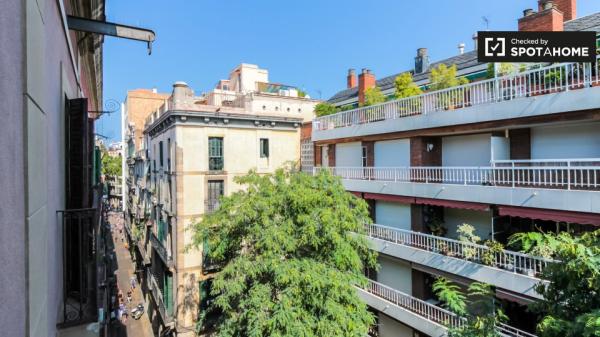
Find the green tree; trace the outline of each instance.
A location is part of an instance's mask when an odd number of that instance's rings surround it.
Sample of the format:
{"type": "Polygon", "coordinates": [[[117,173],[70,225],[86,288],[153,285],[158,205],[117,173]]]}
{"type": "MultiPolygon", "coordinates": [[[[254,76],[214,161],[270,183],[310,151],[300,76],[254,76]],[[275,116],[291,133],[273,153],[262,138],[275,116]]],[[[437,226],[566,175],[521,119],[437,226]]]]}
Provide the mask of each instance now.
{"type": "Polygon", "coordinates": [[[542,272],[541,278],[549,281],[549,283],[540,283],[536,289],[545,299],[533,305],[533,309],[544,316],[537,327],[540,337],[585,337],[600,336],[600,229],[580,236],[574,236],[565,232],[555,235],[547,234],[543,236],[541,241],[537,241],[534,245],[552,245],[555,258],[562,262],[549,264],[542,272]]]}
{"type": "Polygon", "coordinates": [[[121,176],[122,172],[122,158],[119,156],[114,157],[109,155],[106,152],[102,154],[102,174],[110,176],[121,176]]]}
{"type": "Polygon", "coordinates": [[[397,76],[395,80],[395,97],[398,99],[410,97],[422,94],[422,90],[414,83],[411,73],[406,72],[397,76]]]}
{"type": "Polygon", "coordinates": [[[364,106],[368,106],[377,104],[382,103],[386,101],[386,97],[382,93],[380,88],[376,86],[366,89],[365,92],[365,101],[363,105],[364,106]]]}
{"type": "Polygon", "coordinates": [[[474,282],[470,284],[467,290],[467,295],[463,294],[459,287],[446,279],[440,276],[433,284],[433,289],[437,296],[447,309],[460,317],[464,318],[464,323],[462,326],[449,328],[448,337],[500,337],[502,336],[496,328],[496,324],[507,321],[507,317],[500,308],[496,306],[493,296],[494,292],[491,286],[487,284],[478,282],[474,282]]]}
{"type": "MultiPolygon", "coordinates": [[[[346,191],[338,178],[324,172],[312,176],[281,169],[270,175],[260,175],[254,172],[234,180],[246,188],[221,199],[219,209],[192,226],[193,246],[200,247],[206,239],[210,248],[207,256],[224,267],[214,278],[211,294],[216,298],[204,315],[214,310],[222,313],[213,326],[218,337],[241,336],[328,336],[365,336],[374,319],[358,296],[354,285],[364,286],[367,280],[363,274],[364,268],[376,267],[376,254],[370,249],[364,238],[351,233],[364,233],[364,224],[370,222],[367,204],[346,191]]],[[[199,324],[199,331],[212,327],[202,317],[199,324]]]]}
{"type": "Polygon", "coordinates": [[[339,111],[335,106],[326,102],[323,102],[319,103],[315,106],[314,111],[317,117],[320,117],[336,113],[339,111]]]}
{"type": "Polygon", "coordinates": [[[449,67],[442,63],[437,67],[432,69],[430,75],[430,90],[440,90],[457,86],[466,84],[470,81],[463,77],[457,77],[457,68],[455,64],[449,67]]]}

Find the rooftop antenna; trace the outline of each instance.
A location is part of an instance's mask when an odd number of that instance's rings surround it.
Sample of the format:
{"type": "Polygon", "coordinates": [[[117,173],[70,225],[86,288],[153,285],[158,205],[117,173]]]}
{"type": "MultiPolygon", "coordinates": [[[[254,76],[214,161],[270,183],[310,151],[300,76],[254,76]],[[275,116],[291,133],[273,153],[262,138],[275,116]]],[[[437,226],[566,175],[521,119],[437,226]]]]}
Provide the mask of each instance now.
{"type": "Polygon", "coordinates": [[[484,16],[482,16],[482,19],[486,27],[486,31],[489,31],[489,25],[490,21],[488,17],[484,16]]]}

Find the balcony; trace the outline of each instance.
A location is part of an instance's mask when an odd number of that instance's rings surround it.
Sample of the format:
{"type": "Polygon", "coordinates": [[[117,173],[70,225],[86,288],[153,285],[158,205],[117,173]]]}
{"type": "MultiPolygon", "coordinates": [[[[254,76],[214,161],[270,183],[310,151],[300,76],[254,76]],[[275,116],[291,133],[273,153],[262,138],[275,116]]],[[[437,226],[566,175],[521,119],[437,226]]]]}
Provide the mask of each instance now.
{"type": "Polygon", "coordinates": [[[481,282],[491,284],[497,287],[538,299],[543,298],[533,289],[537,284],[544,281],[539,278],[540,274],[548,264],[558,262],[553,260],[507,250],[497,251],[491,251],[487,246],[462,242],[457,240],[416,232],[379,225],[366,225],[366,234],[374,250],[387,255],[481,282]]]}
{"type": "Polygon", "coordinates": [[[421,95],[391,101],[376,105],[363,107],[317,118],[313,121],[313,137],[315,141],[368,135],[482,122],[591,109],[600,107],[600,88],[590,88],[600,84],[599,71],[599,61],[592,64],[588,63],[583,64],[573,63],[554,65],[447,89],[428,92],[421,95]]]}
{"type": "Polygon", "coordinates": [[[205,214],[210,214],[214,212],[218,209],[219,205],[219,200],[217,199],[208,199],[210,200],[205,200],[205,214]]]}
{"type": "Polygon", "coordinates": [[[529,207],[556,209],[569,211],[599,213],[600,210],[600,185],[600,159],[575,159],[571,160],[532,160],[498,161],[487,167],[326,167],[315,168],[315,172],[325,170],[344,179],[344,185],[348,190],[355,191],[441,199],[529,207]]]}
{"type": "Polygon", "coordinates": [[[150,287],[155,302],[159,312],[165,324],[167,325],[173,321],[173,316],[172,307],[170,308],[167,307],[164,301],[164,297],[156,277],[153,273],[148,273],[150,277],[149,278],[149,289],[150,287]]]}
{"type": "Polygon", "coordinates": [[[150,233],[150,241],[152,246],[163,261],[167,266],[170,269],[174,268],[174,263],[172,257],[170,253],[160,240],[156,237],[154,233],[150,233]]]}
{"type": "MultiPolygon", "coordinates": [[[[464,319],[449,311],[374,281],[369,280],[368,286],[364,289],[359,289],[359,296],[371,307],[409,326],[430,336],[446,336],[448,328],[460,327],[465,323],[464,319]]],[[[496,328],[501,335],[507,337],[535,337],[535,335],[528,333],[505,324],[499,324],[496,328]]]]}

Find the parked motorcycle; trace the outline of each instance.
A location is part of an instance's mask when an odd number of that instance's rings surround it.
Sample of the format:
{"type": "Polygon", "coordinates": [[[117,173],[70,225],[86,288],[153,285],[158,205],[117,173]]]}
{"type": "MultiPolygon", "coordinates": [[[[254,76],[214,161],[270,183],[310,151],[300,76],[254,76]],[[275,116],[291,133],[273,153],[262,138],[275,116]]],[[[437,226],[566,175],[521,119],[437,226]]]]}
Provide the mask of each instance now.
{"type": "Polygon", "coordinates": [[[135,320],[139,320],[143,314],[144,312],[144,305],[141,303],[131,310],[131,315],[135,320]]]}

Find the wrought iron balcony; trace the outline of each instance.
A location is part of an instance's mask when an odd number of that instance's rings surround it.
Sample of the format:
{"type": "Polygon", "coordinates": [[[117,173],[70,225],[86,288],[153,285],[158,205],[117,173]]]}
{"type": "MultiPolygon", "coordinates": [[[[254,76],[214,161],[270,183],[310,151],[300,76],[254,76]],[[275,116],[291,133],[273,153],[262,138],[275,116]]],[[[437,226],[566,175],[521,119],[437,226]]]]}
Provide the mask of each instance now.
{"type": "Polygon", "coordinates": [[[154,233],[150,233],[150,241],[152,246],[163,261],[167,266],[170,269],[174,267],[174,263],[172,257],[170,253],[160,240],[156,237],[154,233]]]}
{"type": "Polygon", "coordinates": [[[432,113],[506,101],[522,98],[580,89],[600,84],[598,58],[595,63],[569,63],[548,66],[505,76],[441,90],[433,91],[411,97],[391,101],[376,105],[359,108],[317,118],[313,122],[313,130],[319,131],[345,127],[432,113]]]}
{"type": "MultiPolygon", "coordinates": [[[[425,321],[420,321],[414,320],[410,322],[414,325],[421,325],[417,327],[412,327],[421,330],[434,330],[438,327],[451,328],[457,328],[462,326],[466,323],[465,319],[447,310],[382,284],[375,281],[369,280],[367,287],[363,289],[365,291],[384,301],[386,306],[390,304],[401,310],[405,310],[422,318],[425,321]],[[428,329],[422,325],[427,324],[430,321],[432,326],[428,329]]],[[[496,327],[499,333],[505,337],[535,337],[535,335],[518,329],[505,324],[498,324],[496,327]]],[[[386,309],[386,314],[390,314],[386,309]]]]}
{"type": "Polygon", "coordinates": [[[172,310],[167,307],[164,301],[164,297],[156,277],[153,273],[148,273],[150,277],[149,278],[150,287],[155,302],[157,306],[159,312],[165,324],[167,324],[173,321],[173,314],[172,310]]]}

